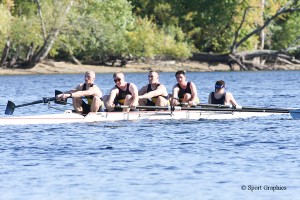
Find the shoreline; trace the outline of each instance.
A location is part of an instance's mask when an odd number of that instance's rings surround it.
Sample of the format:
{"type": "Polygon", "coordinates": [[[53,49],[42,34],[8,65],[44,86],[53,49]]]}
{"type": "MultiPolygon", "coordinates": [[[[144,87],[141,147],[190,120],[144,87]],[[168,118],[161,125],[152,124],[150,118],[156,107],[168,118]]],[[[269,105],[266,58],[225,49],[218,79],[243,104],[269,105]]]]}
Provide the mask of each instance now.
{"type": "MultiPolygon", "coordinates": [[[[191,72],[203,72],[226,71],[232,71],[228,65],[222,64],[217,64],[203,63],[191,61],[184,62],[170,61],[160,61],[154,62],[150,64],[140,63],[135,63],[127,64],[126,67],[94,66],[96,65],[78,65],[70,63],[64,62],[56,62],[49,61],[37,64],[34,68],[30,69],[6,69],[0,68],[0,75],[19,75],[42,74],[79,74],[84,73],[90,69],[96,73],[113,73],[119,71],[126,73],[143,73],[147,72],[151,70],[161,72],[175,72],[181,70],[191,72]]],[[[271,70],[300,70],[300,65],[274,65],[271,70]]],[[[236,65],[233,71],[240,71],[236,65]]]]}

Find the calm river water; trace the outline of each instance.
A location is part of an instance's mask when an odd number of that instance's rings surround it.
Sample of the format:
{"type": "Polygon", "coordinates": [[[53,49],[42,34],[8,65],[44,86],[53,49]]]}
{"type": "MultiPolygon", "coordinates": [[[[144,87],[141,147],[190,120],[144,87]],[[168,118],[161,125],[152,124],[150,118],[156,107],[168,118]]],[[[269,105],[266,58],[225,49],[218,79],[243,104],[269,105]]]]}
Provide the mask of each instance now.
{"type": "MultiPolygon", "coordinates": [[[[9,126],[0,126],[0,199],[61,200],[111,199],[116,200],[149,200],[156,199],[163,200],[238,199],[297,199],[300,193],[300,121],[292,120],[288,115],[259,118],[227,120],[177,121],[176,120],[119,122],[76,124],[9,126]]],[[[187,73],[188,80],[195,81],[202,104],[206,103],[209,92],[213,90],[215,81],[221,79],[226,80],[227,90],[233,93],[239,104],[246,106],[300,108],[300,95],[298,90],[300,71],[277,71],[275,72],[223,72],[187,73]]],[[[53,97],[55,89],[66,91],[83,81],[83,74],[78,75],[34,75],[0,76],[0,116],[3,118],[7,100],[12,100],[16,105],[39,100],[43,97],[53,97]]],[[[61,112],[53,109],[48,109],[46,105],[34,105],[15,109],[14,116],[61,112]]],[[[106,94],[113,85],[112,74],[97,74],[96,83],[106,94]]],[[[127,73],[126,80],[140,87],[147,84],[147,73],[127,73]]],[[[167,86],[169,93],[176,80],[173,73],[161,73],[160,81],[167,86]]]]}

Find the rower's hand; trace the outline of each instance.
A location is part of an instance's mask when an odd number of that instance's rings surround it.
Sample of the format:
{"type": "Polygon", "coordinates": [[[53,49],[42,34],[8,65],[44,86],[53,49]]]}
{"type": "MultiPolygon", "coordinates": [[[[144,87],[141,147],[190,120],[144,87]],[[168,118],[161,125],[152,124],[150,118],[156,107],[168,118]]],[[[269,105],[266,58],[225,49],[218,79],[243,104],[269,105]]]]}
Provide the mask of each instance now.
{"type": "Polygon", "coordinates": [[[107,102],[107,105],[112,108],[116,106],[115,105],[113,102],[107,102]]]}
{"type": "Polygon", "coordinates": [[[173,99],[171,102],[171,103],[173,106],[177,106],[181,104],[180,103],[177,99],[173,99]]]}
{"type": "Polygon", "coordinates": [[[188,104],[189,108],[190,107],[196,106],[195,102],[193,101],[189,101],[188,104]]]}
{"type": "Polygon", "coordinates": [[[235,105],[235,109],[242,109],[242,106],[240,105],[235,105]]]}
{"type": "Polygon", "coordinates": [[[133,102],[130,104],[130,108],[135,109],[136,107],[137,105],[138,107],[138,102],[133,102]]]}
{"type": "Polygon", "coordinates": [[[58,100],[62,100],[63,98],[62,99],[63,94],[64,93],[57,95],[56,98],[58,100]]]}
{"type": "Polygon", "coordinates": [[[63,100],[68,98],[69,96],[70,98],[70,94],[67,94],[64,93],[57,95],[57,99],[62,99],[63,100]]]}

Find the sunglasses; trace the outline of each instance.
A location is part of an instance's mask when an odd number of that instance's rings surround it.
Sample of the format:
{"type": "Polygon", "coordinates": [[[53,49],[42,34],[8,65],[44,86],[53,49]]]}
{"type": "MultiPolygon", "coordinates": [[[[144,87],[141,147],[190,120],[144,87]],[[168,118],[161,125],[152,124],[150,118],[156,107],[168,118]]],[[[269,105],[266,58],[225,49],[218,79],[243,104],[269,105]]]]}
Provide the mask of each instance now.
{"type": "Polygon", "coordinates": [[[121,79],[119,78],[115,79],[114,80],[115,84],[116,83],[121,81],[121,79]]]}
{"type": "Polygon", "coordinates": [[[216,90],[217,89],[221,89],[226,87],[223,85],[215,85],[216,90]]]}

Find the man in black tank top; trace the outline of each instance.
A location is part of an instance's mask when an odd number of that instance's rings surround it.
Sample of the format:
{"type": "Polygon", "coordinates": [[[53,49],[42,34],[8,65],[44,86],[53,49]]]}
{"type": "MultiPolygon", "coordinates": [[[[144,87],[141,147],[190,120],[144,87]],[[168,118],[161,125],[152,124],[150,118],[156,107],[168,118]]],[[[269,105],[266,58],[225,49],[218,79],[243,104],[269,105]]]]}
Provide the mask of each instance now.
{"type": "MultiPolygon", "coordinates": [[[[117,72],[113,74],[113,79],[115,83],[115,85],[111,90],[109,95],[105,95],[103,98],[107,111],[120,111],[119,109],[115,109],[116,104],[117,105],[126,105],[132,108],[138,106],[138,92],[137,88],[134,83],[129,83],[125,82],[125,78],[123,73],[121,72],[117,72]]],[[[124,108],[123,111],[125,112],[129,112],[131,108],[124,108]]]]}
{"type": "Polygon", "coordinates": [[[236,107],[240,107],[239,106],[233,96],[230,92],[225,92],[225,82],[222,80],[220,80],[215,83],[215,92],[211,92],[209,95],[208,102],[210,104],[230,105],[230,104],[236,107]]]}
{"type": "Polygon", "coordinates": [[[80,84],[75,88],[63,93],[59,95],[57,95],[57,98],[60,99],[72,98],[73,102],[73,106],[76,112],[79,113],[86,114],[90,112],[97,112],[101,110],[102,100],[101,101],[102,93],[98,86],[94,84],[95,79],[96,77],[95,72],[91,71],[87,71],[85,74],[85,82],[80,84]],[[88,102],[83,101],[82,97],[84,97],[87,101],[88,102]]]}
{"type": "Polygon", "coordinates": [[[159,76],[158,72],[152,71],[150,71],[148,75],[149,84],[146,85],[141,88],[138,93],[139,95],[139,105],[144,106],[144,105],[151,106],[167,106],[168,104],[168,94],[167,90],[165,86],[159,82],[159,76]]]}
{"type": "Polygon", "coordinates": [[[181,103],[186,103],[190,106],[194,105],[200,102],[200,101],[197,95],[197,89],[194,83],[192,82],[187,82],[186,80],[186,76],[184,71],[177,71],[175,75],[177,82],[177,83],[173,88],[171,103],[171,104],[175,106],[180,104],[181,103]]]}

